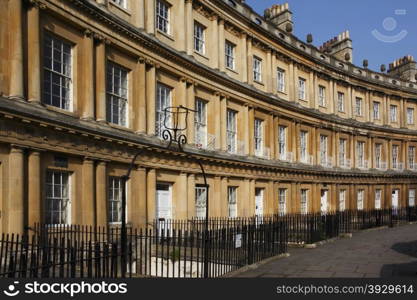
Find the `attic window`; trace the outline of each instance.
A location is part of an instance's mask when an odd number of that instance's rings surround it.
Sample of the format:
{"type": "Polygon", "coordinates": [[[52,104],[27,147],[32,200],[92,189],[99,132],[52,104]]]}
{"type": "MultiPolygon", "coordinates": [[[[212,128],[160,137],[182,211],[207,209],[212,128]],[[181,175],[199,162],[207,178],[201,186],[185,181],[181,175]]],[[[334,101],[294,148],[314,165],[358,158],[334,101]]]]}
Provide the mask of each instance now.
{"type": "Polygon", "coordinates": [[[344,64],[340,63],[339,62],[339,67],[344,68],[344,64]]]}
{"type": "Polygon", "coordinates": [[[415,86],[413,84],[409,84],[409,87],[412,88],[415,86]]]}
{"type": "Polygon", "coordinates": [[[260,18],[255,18],[255,22],[259,25],[263,24],[262,23],[262,20],[258,19],[260,18]]]}
{"type": "Polygon", "coordinates": [[[228,0],[228,4],[234,7],[238,6],[235,4],[237,3],[232,0],[228,0]]]}
{"type": "Polygon", "coordinates": [[[306,47],[304,45],[300,44],[299,47],[304,50],[306,50],[306,47]]]}
{"type": "Polygon", "coordinates": [[[320,55],[320,58],[323,60],[327,59],[326,58],[324,55],[320,55]]]}
{"type": "Polygon", "coordinates": [[[393,85],[394,84],[397,84],[397,81],[396,80],[392,80],[393,85]]]}
{"type": "Polygon", "coordinates": [[[357,70],[358,74],[361,74],[362,76],[362,71],[361,70],[357,70]]]}
{"type": "Polygon", "coordinates": [[[378,79],[381,78],[377,75],[375,75],[375,79],[378,79]]]}
{"type": "Polygon", "coordinates": [[[279,33],[279,37],[283,39],[285,39],[285,35],[283,33],[279,33]]]}

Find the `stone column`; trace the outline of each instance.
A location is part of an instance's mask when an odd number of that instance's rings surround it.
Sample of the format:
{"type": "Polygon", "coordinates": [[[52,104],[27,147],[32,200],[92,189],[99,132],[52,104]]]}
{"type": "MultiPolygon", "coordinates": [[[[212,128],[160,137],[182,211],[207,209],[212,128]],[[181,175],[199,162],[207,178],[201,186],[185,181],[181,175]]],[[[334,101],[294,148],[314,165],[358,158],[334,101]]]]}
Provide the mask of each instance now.
{"type": "Polygon", "coordinates": [[[248,56],[247,51],[247,34],[243,32],[242,34],[241,32],[241,50],[242,48],[241,55],[241,67],[242,77],[242,81],[246,83],[248,82],[248,65],[247,60],[248,56]]]}
{"type": "Polygon", "coordinates": [[[82,209],[81,213],[82,217],[82,223],[85,225],[95,225],[94,210],[95,207],[94,202],[94,195],[95,191],[94,182],[94,161],[89,158],[85,158],[83,162],[82,171],[82,203],[80,206],[82,209]]]}
{"type": "Polygon", "coordinates": [[[140,198],[143,194],[141,190],[140,181],[140,173],[138,168],[134,168],[131,173],[131,176],[129,181],[130,187],[130,191],[127,203],[127,221],[131,224],[133,228],[139,228],[141,224],[140,215],[141,214],[140,207],[140,198]]]}
{"type": "Polygon", "coordinates": [[[147,69],[146,74],[146,94],[147,116],[147,134],[150,135],[155,135],[155,118],[156,110],[155,112],[156,90],[156,69],[154,65],[155,64],[150,64],[147,69]]]}
{"type": "MultiPolygon", "coordinates": [[[[174,106],[181,106],[186,107],[187,105],[187,80],[185,77],[181,77],[177,88],[175,92],[175,101],[174,106]]],[[[185,118],[179,118],[179,128],[185,128],[185,118]]]]}
{"type": "MultiPolygon", "coordinates": [[[[319,109],[318,92],[318,76],[316,72],[314,72],[313,75],[313,83],[311,95],[312,99],[310,107],[317,109],[319,109]]],[[[326,102],[328,101],[326,98],[326,102]]]]}
{"type": "Polygon", "coordinates": [[[316,127],[313,126],[311,132],[311,154],[313,157],[313,161],[312,163],[317,165],[319,164],[319,160],[318,155],[319,152],[317,148],[317,140],[316,131],[317,131],[316,127]]]}
{"type": "Polygon", "coordinates": [[[12,145],[9,157],[9,193],[6,217],[7,215],[8,233],[22,234],[24,230],[24,209],[25,195],[24,178],[25,174],[24,149],[17,146],[12,145]]]}
{"type": "Polygon", "coordinates": [[[268,121],[269,123],[269,144],[266,146],[269,146],[270,150],[270,159],[273,159],[275,156],[275,142],[276,120],[276,116],[275,116],[271,113],[270,112],[268,121]]]}
{"type": "Polygon", "coordinates": [[[135,114],[135,123],[134,128],[135,132],[140,133],[146,133],[147,111],[147,104],[146,81],[146,77],[147,77],[145,60],[142,58],[138,60],[137,71],[137,75],[138,73],[137,79],[138,89],[139,93],[137,101],[138,103],[137,107],[137,111],[135,114]]]}
{"type": "Polygon", "coordinates": [[[96,189],[96,226],[106,226],[107,224],[108,218],[107,214],[108,210],[107,193],[107,162],[103,161],[99,161],[96,166],[95,179],[96,189]]]}
{"type": "Polygon", "coordinates": [[[177,177],[177,181],[175,205],[175,217],[182,220],[187,218],[187,206],[188,202],[187,195],[188,197],[187,180],[187,173],[183,172],[180,172],[179,176],[177,177]]]}
{"type": "Polygon", "coordinates": [[[27,60],[28,58],[28,101],[33,102],[40,103],[41,99],[41,85],[40,80],[41,76],[40,51],[40,33],[39,12],[39,8],[37,4],[28,6],[27,19],[27,33],[28,35],[27,50],[29,54],[27,60]]]}
{"type": "Polygon", "coordinates": [[[247,37],[246,41],[247,47],[246,46],[247,53],[246,51],[247,57],[247,62],[246,60],[247,66],[247,82],[248,84],[252,84],[253,82],[253,76],[252,72],[253,68],[252,63],[253,59],[252,54],[252,37],[248,36],[247,37]]]}
{"type": "Polygon", "coordinates": [[[247,103],[244,103],[243,106],[243,120],[245,128],[243,136],[243,141],[245,145],[245,154],[248,155],[249,155],[250,151],[250,126],[249,107],[247,103]]]}
{"type": "Polygon", "coordinates": [[[220,215],[220,208],[222,201],[226,201],[226,200],[222,198],[221,180],[221,176],[215,176],[214,179],[214,184],[213,191],[212,195],[214,196],[209,199],[209,215],[212,217],[219,217],[220,215]]]}
{"type": "Polygon", "coordinates": [[[374,137],[372,136],[371,135],[368,139],[368,167],[370,168],[374,168],[374,157],[373,153],[374,145],[374,137]]]}
{"type": "Polygon", "coordinates": [[[400,128],[402,128],[406,127],[406,115],[405,102],[403,98],[401,99],[400,100],[399,114],[399,122],[400,128]]]}
{"type": "Polygon", "coordinates": [[[10,56],[9,58],[10,62],[9,66],[11,75],[10,78],[9,96],[13,98],[17,98],[24,99],[24,87],[23,64],[23,39],[22,26],[23,22],[22,11],[22,0],[14,1],[9,1],[9,25],[10,35],[9,33],[10,56]]]}
{"type": "Polygon", "coordinates": [[[220,116],[220,120],[214,121],[214,128],[216,140],[215,141],[215,148],[216,150],[223,149],[222,146],[222,122],[226,122],[224,121],[223,120],[223,115],[221,111],[221,99],[220,94],[216,92],[213,96],[214,108],[214,116],[220,116]]]}
{"type": "MultiPolygon", "coordinates": [[[[212,15],[211,19],[210,17],[211,23],[211,30],[212,34],[211,35],[212,41],[218,41],[219,37],[218,36],[218,19],[216,15],[212,15]]],[[[219,69],[219,57],[220,51],[219,51],[216,50],[211,53],[212,56],[211,57],[212,65],[211,63],[212,68],[217,69],[219,69]]]]}
{"type": "Polygon", "coordinates": [[[148,34],[150,34],[154,35],[155,33],[155,0],[146,0],[145,3],[145,29],[148,34]]]}
{"type": "Polygon", "coordinates": [[[185,0],[185,28],[186,28],[185,47],[186,52],[189,56],[193,54],[193,39],[194,35],[193,20],[192,12],[193,12],[192,4],[193,0],[185,0]]]}
{"type": "Polygon", "coordinates": [[[219,19],[218,25],[219,27],[218,39],[219,59],[219,70],[223,72],[225,71],[225,47],[224,28],[224,21],[223,19],[219,19]]]}
{"type": "MultiPolygon", "coordinates": [[[[194,86],[193,82],[189,81],[186,86],[186,107],[193,110],[195,109],[195,93],[194,89],[195,85],[194,86]]],[[[194,122],[195,118],[195,114],[194,112],[190,112],[188,116],[187,133],[187,139],[189,144],[193,144],[195,141],[195,127],[194,122]]],[[[207,118],[210,118],[210,116],[207,112],[207,118]]]]}
{"type": "MultiPolygon", "coordinates": [[[[226,217],[230,216],[229,215],[228,200],[228,178],[226,177],[221,177],[221,187],[220,192],[221,190],[220,197],[220,207],[219,211],[216,212],[215,216],[226,217]]],[[[237,196],[236,201],[237,199],[237,205],[239,211],[239,207],[241,204],[241,200],[237,196]]]]}
{"type": "MultiPolygon", "coordinates": [[[[187,215],[185,216],[188,220],[196,216],[196,212],[195,203],[196,199],[195,190],[195,174],[188,174],[187,179],[187,215]]],[[[211,201],[211,199],[208,200],[211,201]]]]}
{"type": "Polygon", "coordinates": [[[309,78],[308,93],[309,97],[308,95],[309,106],[310,108],[314,108],[315,107],[316,97],[315,93],[316,83],[316,75],[312,70],[309,74],[309,78]]]}
{"type": "Polygon", "coordinates": [[[147,173],[147,193],[146,191],[147,198],[147,223],[152,223],[154,220],[156,216],[156,170],[154,169],[149,169],[147,173]]]}
{"type": "Polygon", "coordinates": [[[268,49],[267,51],[267,55],[265,69],[266,76],[265,81],[266,87],[266,91],[273,93],[273,89],[272,72],[272,57],[271,59],[272,53],[270,52],[274,51],[272,49],[268,49]]]}
{"type": "Polygon", "coordinates": [[[81,91],[82,95],[81,100],[82,101],[81,108],[81,117],[84,119],[93,119],[94,115],[94,94],[93,90],[94,86],[94,72],[93,68],[94,54],[94,44],[93,35],[90,30],[85,30],[84,34],[84,38],[82,43],[82,47],[81,56],[82,66],[80,74],[83,76],[83,80],[81,82],[81,91]]]}
{"type": "Polygon", "coordinates": [[[27,225],[32,227],[36,223],[42,222],[41,213],[42,208],[41,203],[41,155],[39,151],[30,151],[28,158],[28,219],[28,223],[27,225]]]}
{"type": "Polygon", "coordinates": [[[100,122],[106,122],[106,45],[104,41],[97,40],[95,47],[95,102],[96,116],[96,120],[100,122]]]}
{"type": "Polygon", "coordinates": [[[249,140],[249,144],[248,142],[249,148],[249,155],[252,156],[253,156],[255,151],[254,142],[254,131],[255,113],[255,108],[253,107],[249,107],[249,117],[248,124],[249,140]]]}
{"type": "Polygon", "coordinates": [[[136,216],[137,220],[134,221],[138,224],[139,229],[140,228],[144,228],[147,222],[147,178],[146,169],[142,167],[138,167],[137,170],[137,182],[138,196],[136,200],[138,201],[137,206],[137,212],[136,216]]]}
{"type": "Polygon", "coordinates": [[[145,4],[146,0],[137,0],[133,2],[136,3],[136,9],[133,20],[134,25],[139,28],[145,28],[145,4]]]}
{"type": "Polygon", "coordinates": [[[255,215],[255,198],[256,180],[254,179],[250,179],[250,186],[248,198],[249,203],[248,208],[248,215],[251,217],[255,215]]]}

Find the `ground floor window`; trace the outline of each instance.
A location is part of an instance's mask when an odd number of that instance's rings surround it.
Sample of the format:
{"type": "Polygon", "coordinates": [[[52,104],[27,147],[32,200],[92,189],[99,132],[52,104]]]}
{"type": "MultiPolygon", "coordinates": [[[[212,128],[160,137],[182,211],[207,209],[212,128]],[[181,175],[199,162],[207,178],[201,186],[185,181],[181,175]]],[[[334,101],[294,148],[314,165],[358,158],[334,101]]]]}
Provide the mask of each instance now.
{"type": "Polygon", "coordinates": [[[308,190],[306,189],[302,189],[301,192],[301,203],[300,210],[301,214],[307,214],[308,212],[308,190]]]}
{"type": "Polygon", "coordinates": [[[410,189],[409,192],[409,206],[411,207],[415,206],[415,194],[416,190],[414,189],[410,189]]]}
{"type": "Polygon", "coordinates": [[[109,177],[109,187],[108,198],[109,210],[108,219],[109,223],[120,223],[122,220],[121,216],[122,212],[122,201],[123,189],[123,185],[126,184],[122,177],[109,177]]]}
{"type": "Polygon", "coordinates": [[[377,189],[376,191],[375,189],[375,209],[381,209],[381,205],[382,191],[381,189],[377,189]]]}
{"type": "Polygon", "coordinates": [[[207,193],[207,188],[204,186],[197,186],[195,189],[195,194],[196,194],[195,198],[196,202],[195,204],[196,212],[196,217],[199,218],[204,218],[206,217],[206,213],[207,193]]]}
{"type": "Polygon", "coordinates": [[[364,190],[362,189],[357,191],[357,209],[359,210],[363,210],[364,208],[364,190]]]}
{"type": "Polygon", "coordinates": [[[344,211],[346,208],[346,190],[340,190],[339,193],[339,211],[344,211]]]}
{"type": "Polygon", "coordinates": [[[278,198],[279,204],[279,214],[283,214],[282,215],[286,214],[286,199],[287,189],[279,189],[279,200],[278,198]]]}
{"type": "Polygon", "coordinates": [[[228,204],[229,218],[236,218],[237,216],[237,188],[235,187],[228,187],[228,204]]]}
{"type": "Polygon", "coordinates": [[[52,171],[48,171],[46,177],[46,187],[45,216],[45,220],[46,224],[70,224],[70,175],[68,172],[52,171]]]}

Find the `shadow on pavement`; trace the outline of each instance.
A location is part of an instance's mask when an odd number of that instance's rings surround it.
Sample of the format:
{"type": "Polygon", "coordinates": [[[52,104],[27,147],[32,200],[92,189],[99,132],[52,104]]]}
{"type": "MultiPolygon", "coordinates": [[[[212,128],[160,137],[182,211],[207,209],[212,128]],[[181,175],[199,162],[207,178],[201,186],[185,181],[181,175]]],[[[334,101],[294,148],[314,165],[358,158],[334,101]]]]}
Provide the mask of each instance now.
{"type": "MultiPolygon", "coordinates": [[[[380,273],[380,277],[410,277],[417,278],[417,259],[415,262],[400,264],[390,264],[384,265],[381,269],[380,273]]],[[[396,243],[390,248],[396,251],[396,252],[417,258],[417,241],[411,241],[413,242],[396,243]]]]}

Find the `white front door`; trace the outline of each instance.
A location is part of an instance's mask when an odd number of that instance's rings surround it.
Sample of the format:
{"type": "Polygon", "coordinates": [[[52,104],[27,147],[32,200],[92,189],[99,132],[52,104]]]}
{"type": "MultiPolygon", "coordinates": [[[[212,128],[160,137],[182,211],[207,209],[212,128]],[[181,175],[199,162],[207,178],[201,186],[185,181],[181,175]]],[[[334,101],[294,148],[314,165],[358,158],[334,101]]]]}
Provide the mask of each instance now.
{"type": "Polygon", "coordinates": [[[397,209],[399,205],[399,190],[397,189],[392,191],[392,207],[393,209],[397,209]]]}
{"type": "Polygon", "coordinates": [[[321,211],[323,214],[327,213],[328,209],[328,190],[322,190],[321,193],[321,211]]]}
{"type": "Polygon", "coordinates": [[[156,199],[156,219],[161,221],[165,220],[172,219],[172,199],[171,195],[172,187],[170,184],[157,184],[156,199]]]}
{"type": "Polygon", "coordinates": [[[259,188],[258,187],[255,191],[255,215],[257,216],[261,216],[263,215],[264,205],[263,194],[264,196],[264,190],[259,188]]]}

